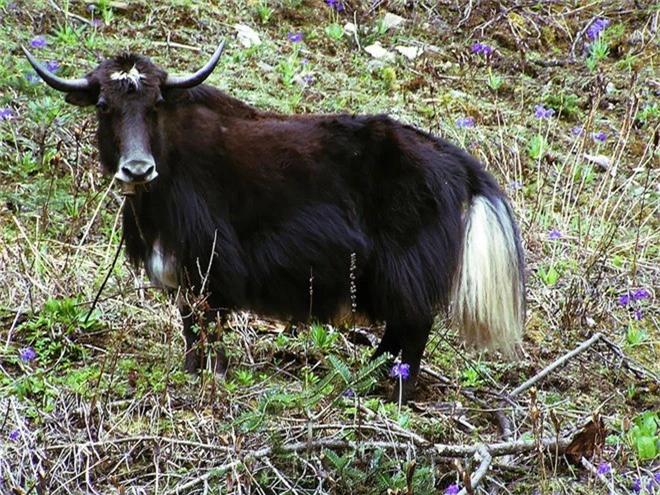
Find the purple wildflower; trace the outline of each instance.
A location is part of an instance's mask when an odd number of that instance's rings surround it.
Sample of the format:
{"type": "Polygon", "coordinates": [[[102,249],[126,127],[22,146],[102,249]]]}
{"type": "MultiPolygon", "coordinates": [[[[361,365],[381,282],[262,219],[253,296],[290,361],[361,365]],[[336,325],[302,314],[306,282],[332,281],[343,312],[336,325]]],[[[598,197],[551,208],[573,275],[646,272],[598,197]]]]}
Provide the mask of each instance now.
{"type": "Polygon", "coordinates": [[[344,396],[349,397],[354,397],[354,391],[351,389],[349,389],[345,391],[344,396]]]}
{"type": "Polygon", "coordinates": [[[658,472],[654,473],[654,481],[658,484],[660,484],[660,471],[656,471],[658,472]]]}
{"type": "Polygon", "coordinates": [[[31,361],[35,359],[36,355],[35,351],[31,347],[27,347],[20,350],[19,353],[21,360],[26,361],[31,361]]]}
{"type": "Polygon", "coordinates": [[[546,109],[544,106],[539,104],[534,107],[534,117],[542,119],[546,119],[553,116],[556,113],[554,109],[550,108],[546,109]]]}
{"type": "Polygon", "coordinates": [[[634,311],[634,317],[637,321],[641,321],[643,318],[643,313],[641,312],[642,311],[638,309],[634,311]]]}
{"type": "Polygon", "coordinates": [[[619,299],[618,304],[621,306],[625,306],[629,303],[631,299],[629,295],[627,294],[623,294],[619,299]]]}
{"type": "Polygon", "coordinates": [[[599,475],[604,475],[610,473],[612,469],[610,463],[606,462],[602,462],[598,467],[597,471],[599,475]]]}
{"type": "Polygon", "coordinates": [[[97,10],[97,7],[95,5],[91,4],[89,5],[88,5],[87,9],[89,12],[93,12],[97,10]]]}
{"type": "Polygon", "coordinates": [[[487,56],[491,54],[493,51],[492,47],[486,44],[483,44],[479,42],[478,42],[474,44],[473,44],[471,48],[472,52],[478,54],[482,53],[487,56]]]}
{"type": "Polygon", "coordinates": [[[298,43],[302,41],[303,37],[302,32],[298,32],[294,33],[292,32],[287,35],[288,39],[292,42],[294,43],[298,43]]]}
{"type": "Polygon", "coordinates": [[[457,484],[451,484],[445,489],[444,494],[445,495],[454,495],[459,494],[460,490],[457,484]]]}
{"type": "Polygon", "coordinates": [[[310,63],[310,60],[307,58],[302,58],[300,61],[301,64],[306,65],[310,63]]]}
{"type": "Polygon", "coordinates": [[[36,84],[40,82],[41,80],[40,76],[34,72],[33,72],[26,75],[26,79],[31,83],[36,84]]]}
{"type": "Polygon", "coordinates": [[[633,291],[632,298],[634,300],[639,300],[646,299],[650,297],[650,294],[648,290],[644,289],[639,289],[634,292],[633,291]]]}
{"type": "Polygon", "coordinates": [[[641,479],[637,477],[634,480],[632,487],[632,489],[634,492],[635,493],[640,493],[641,491],[641,479]]]}
{"type": "Polygon", "coordinates": [[[548,234],[548,239],[552,240],[556,240],[562,238],[562,236],[561,232],[556,229],[552,229],[548,234]]]}
{"type": "Polygon", "coordinates": [[[34,37],[30,42],[30,46],[34,48],[42,48],[47,45],[47,42],[44,36],[39,35],[39,36],[34,37]]]}
{"type": "Polygon", "coordinates": [[[596,19],[590,26],[587,30],[587,34],[591,40],[595,40],[610,24],[610,21],[607,19],[596,19]]]}
{"type": "Polygon", "coordinates": [[[460,118],[456,119],[455,124],[457,127],[466,128],[470,128],[474,127],[475,123],[474,118],[470,117],[458,117],[460,118]]]}
{"type": "Polygon", "coordinates": [[[407,380],[409,376],[410,372],[410,365],[407,363],[396,363],[392,368],[390,372],[391,377],[395,378],[399,378],[403,380],[407,380]]]}
{"type": "Polygon", "coordinates": [[[572,127],[571,134],[575,136],[580,136],[584,134],[584,130],[583,127],[579,126],[572,127]]]}
{"type": "Polygon", "coordinates": [[[517,180],[515,181],[513,181],[508,184],[508,187],[513,190],[517,190],[522,189],[523,186],[521,181],[517,180]]]}
{"type": "Polygon", "coordinates": [[[99,28],[97,27],[101,27],[103,24],[103,23],[100,19],[94,19],[92,22],[93,26],[99,28]]]}
{"type": "Polygon", "coordinates": [[[311,75],[306,75],[302,77],[302,80],[308,85],[310,85],[314,83],[314,77],[311,75]]]}
{"type": "Polygon", "coordinates": [[[9,436],[10,440],[15,440],[19,437],[20,433],[18,429],[15,429],[9,436]]]}
{"type": "Polygon", "coordinates": [[[50,72],[56,72],[59,68],[59,64],[58,62],[54,60],[51,60],[45,63],[46,67],[50,72]]]}
{"type": "Polygon", "coordinates": [[[594,133],[593,135],[593,139],[597,141],[603,142],[605,141],[607,137],[605,133],[604,132],[600,132],[598,133],[594,133]]]}
{"type": "Polygon", "coordinates": [[[8,120],[14,116],[14,113],[12,109],[0,109],[0,120],[4,121],[8,120]]]}
{"type": "Polygon", "coordinates": [[[339,12],[343,11],[344,7],[340,0],[326,0],[327,5],[330,7],[335,9],[339,12]]]}

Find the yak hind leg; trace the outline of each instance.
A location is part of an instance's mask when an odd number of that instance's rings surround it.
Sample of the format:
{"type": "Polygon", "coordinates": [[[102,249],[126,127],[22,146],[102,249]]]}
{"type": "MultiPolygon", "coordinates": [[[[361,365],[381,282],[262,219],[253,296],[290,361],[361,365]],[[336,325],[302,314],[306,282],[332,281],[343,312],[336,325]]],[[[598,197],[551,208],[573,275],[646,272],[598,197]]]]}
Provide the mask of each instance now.
{"type": "Polygon", "coordinates": [[[391,400],[397,403],[400,399],[404,404],[413,397],[421,363],[422,356],[433,324],[433,317],[429,316],[419,319],[389,319],[386,323],[386,330],[382,340],[374,354],[375,358],[387,351],[395,357],[401,352],[401,363],[409,365],[409,372],[407,377],[397,378],[395,387],[392,393],[391,400]]]}
{"type": "Polygon", "coordinates": [[[224,376],[226,372],[228,361],[221,343],[221,333],[225,327],[227,316],[225,312],[211,310],[198,314],[187,308],[180,308],[183,324],[183,334],[186,346],[184,369],[187,373],[194,375],[205,369],[210,370],[220,376],[224,376]]]}

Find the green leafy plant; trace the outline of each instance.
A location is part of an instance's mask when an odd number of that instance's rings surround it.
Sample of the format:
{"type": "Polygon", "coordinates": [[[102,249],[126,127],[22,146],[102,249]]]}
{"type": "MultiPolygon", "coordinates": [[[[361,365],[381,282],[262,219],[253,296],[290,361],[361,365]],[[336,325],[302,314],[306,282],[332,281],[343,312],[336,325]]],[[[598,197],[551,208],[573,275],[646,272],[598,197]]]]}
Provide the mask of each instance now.
{"type": "Polygon", "coordinates": [[[539,134],[535,134],[530,138],[528,150],[529,156],[535,160],[539,160],[546,154],[549,149],[549,145],[547,139],[543,135],[539,134]]]}
{"type": "Polygon", "coordinates": [[[340,24],[336,23],[330,23],[325,29],[326,34],[334,41],[336,42],[341,40],[343,36],[343,28],[340,24]]]}
{"type": "Polygon", "coordinates": [[[25,335],[25,339],[35,350],[40,360],[47,361],[66,358],[73,360],[80,359],[85,351],[83,347],[77,343],[75,337],[78,332],[99,329],[103,326],[96,311],[89,315],[89,307],[82,303],[76,298],[48,299],[40,311],[19,327],[19,331],[25,335]]]}
{"type": "Polygon", "coordinates": [[[647,411],[637,416],[633,421],[633,425],[627,433],[626,437],[630,446],[633,448],[640,460],[651,460],[656,458],[660,453],[658,446],[660,442],[660,437],[659,433],[660,425],[660,417],[656,411],[647,411]]]}
{"type": "Polygon", "coordinates": [[[271,19],[273,14],[274,14],[275,10],[269,6],[268,0],[260,0],[257,4],[256,8],[258,16],[263,24],[267,24],[271,19]]]}
{"type": "Polygon", "coordinates": [[[315,324],[310,327],[309,336],[311,341],[314,345],[317,348],[321,351],[328,351],[332,345],[337,339],[339,335],[337,331],[332,331],[327,327],[321,324],[315,324]]]}
{"type": "Polygon", "coordinates": [[[560,273],[556,270],[554,266],[550,266],[546,268],[544,267],[539,267],[538,272],[537,272],[540,278],[546,286],[551,286],[557,283],[560,277],[560,273]]]}

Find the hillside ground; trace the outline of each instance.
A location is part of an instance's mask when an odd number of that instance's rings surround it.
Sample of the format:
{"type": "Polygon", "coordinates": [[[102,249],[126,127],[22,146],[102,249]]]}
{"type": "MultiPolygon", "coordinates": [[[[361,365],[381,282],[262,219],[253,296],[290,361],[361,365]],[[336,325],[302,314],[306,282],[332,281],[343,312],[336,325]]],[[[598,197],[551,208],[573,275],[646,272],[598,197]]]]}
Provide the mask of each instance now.
{"type": "Polygon", "coordinates": [[[658,29],[660,10],[652,1],[566,1],[244,0],[230,1],[0,0],[0,463],[0,493],[424,494],[429,493],[660,493],[658,417],[660,252],[658,158],[660,99],[658,29]],[[119,255],[121,193],[100,171],[94,143],[95,115],[69,105],[35,75],[19,47],[25,45],[61,77],[79,77],[105,58],[124,51],[141,53],[174,72],[193,71],[202,65],[223,37],[229,42],[210,83],[258,107],[284,113],[384,113],[459,143],[486,164],[508,193],[520,224],[527,259],[528,299],[525,340],[518,360],[466,350],[441,318],[427,348],[417,396],[409,406],[388,402],[387,369],[368,360],[382,328],[312,326],[297,328],[249,314],[235,314],[224,337],[231,368],[224,382],[206,375],[194,380],[182,372],[183,346],[177,308],[119,255]],[[559,359],[559,365],[543,375],[539,372],[559,359]]]}

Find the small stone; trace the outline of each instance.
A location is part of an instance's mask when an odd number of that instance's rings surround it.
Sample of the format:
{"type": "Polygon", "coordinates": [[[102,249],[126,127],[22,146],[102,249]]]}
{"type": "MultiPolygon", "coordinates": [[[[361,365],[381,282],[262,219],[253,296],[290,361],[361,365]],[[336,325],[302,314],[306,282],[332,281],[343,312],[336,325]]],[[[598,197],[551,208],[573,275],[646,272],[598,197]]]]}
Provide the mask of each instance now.
{"type": "Polygon", "coordinates": [[[262,44],[260,38],[258,34],[255,30],[248,26],[243,24],[236,24],[232,27],[237,30],[237,38],[240,44],[245,48],[249,48],[255,46],[262,44]]]}
{"type": "Polygon", "coordinates": [[[351,36],[355,35],[357,33],[357,29],[356,25],[350,22],[348,22],[344,25],[343,29],[344,33],[351,36]]]}
{"type": "Polygon", "coordinates": [[[384,17],[382,21],[383,27],[387,30],[398,27],[407,20],[393,13],[387,12],[384,17]]]}
{"type": "Polygon", "coordinates": [[[396,57],[393,53],[383,48],[379,41],[375,43],[364,48],[364,50],[368,53],[373,57],[379,60],[394,61],[396,57]]]}
{"type": "Polygon", "coordinates": [[[589,155],[591,154],[584,154],[585,159],[599,166],[603,170],[607,171],[610,166],[610,158],[604,155],[589,155]]]}
{"type": "Polygon", "coordinates": [[[425,51],[421,47],[403,46],[396,46],[395,49],[397,51],[410,60],[413,60],[423,53],[425,51]]]}

